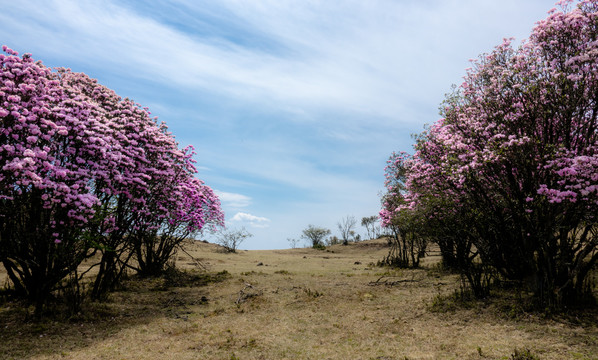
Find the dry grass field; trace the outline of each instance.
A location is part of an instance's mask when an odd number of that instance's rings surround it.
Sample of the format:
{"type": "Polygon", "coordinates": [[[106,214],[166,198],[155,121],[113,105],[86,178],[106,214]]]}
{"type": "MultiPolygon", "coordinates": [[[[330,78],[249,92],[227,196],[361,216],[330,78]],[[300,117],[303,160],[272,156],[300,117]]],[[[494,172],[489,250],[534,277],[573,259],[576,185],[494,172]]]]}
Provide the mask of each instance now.
{"type": "Polygon", "coordinates": [[[141,281],[132,277],[105,302],[85,304],[83,313],[67,320],[47,318],[38,322],[30,321],[26,312],[7,300],[0,301],[0,358],[7,359],[304,359],[511,359],[514,352],[528,350],[538,359],[598,359],[598,320],[596,310],[549,318],[524,311],[522,302],[502,296],[496,300],[456,303],[451,295],[459,288],[459,277],[436,270],[437,257],[426,258],[421,270],[395,270],[373,266],[389,251],[382,239],[341,246],[332,246],[328,250],[298,249],[266,251],[240,251],[235,254],[221,253],[215,245],[198,242],[188,245],[187,250],[209,269],[207,273],[201,271],[189,257],[180,255],[177,265],[183,272],[172,272],[169,276],[141,281]]]}

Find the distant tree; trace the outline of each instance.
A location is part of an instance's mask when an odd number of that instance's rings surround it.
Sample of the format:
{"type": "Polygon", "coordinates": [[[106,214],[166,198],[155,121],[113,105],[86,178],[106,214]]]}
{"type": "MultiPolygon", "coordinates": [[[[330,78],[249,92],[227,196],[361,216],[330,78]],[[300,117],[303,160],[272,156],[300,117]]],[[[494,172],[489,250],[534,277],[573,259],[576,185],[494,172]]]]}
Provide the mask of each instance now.
{"type": "Polygon", "coordinates": [[[310,242],[314,248],[323,246],[323,239],[332,232],[328,229],[319,227],[309,224],[307,228],[302,231],[302,238],[310,242]]]}
{"type": "Polygon", "coordinates": [[[296,248],[299,241],[298,239],[292,238],[287,238],[287,242],[288,241],[292,248],[296,248]]]}
{"type": "Polygon", "coordinates": [[[329,246],[331,245],[335,245],[340,243],[340,239],[336,236],[331,236],[328,240],[328,242],[327,242],[329,246]]]}
{"type": "Polygon", "coordinates": [[[347,245],[349,241],[353,238],[354,234],[354,230],[353,230],[355,227],[357,222],[354,216],[345,216],[341,221],[337,223],[338,228],[341,234],[341,236],[344,245],[347,245]]]}
{"type": "Polygon", "coordinates": [[[360,224],[366,228],[367,235],[367,238],[370,239],[376,238],[376,223],[379,219],[377,215],[367,217],[363,217],[360,224]]]}
{"type": "Polygon", "coordinates": [[[217,239],[216,243],[220,245],[228,252],[235,253],[241,243],[246,239],[253,236],[253,234],[247,232],[245,228],[239,229],[230,229],[221,233],[217,239]]]}
{"type": "Polygon", "coordinates": [[[385,227],[380,224],[376,224],[374,228],[374,237],[377,239],[383,237],[393,236],[392,235],[392,230],[391,230],[387,227],[385,227]]]}

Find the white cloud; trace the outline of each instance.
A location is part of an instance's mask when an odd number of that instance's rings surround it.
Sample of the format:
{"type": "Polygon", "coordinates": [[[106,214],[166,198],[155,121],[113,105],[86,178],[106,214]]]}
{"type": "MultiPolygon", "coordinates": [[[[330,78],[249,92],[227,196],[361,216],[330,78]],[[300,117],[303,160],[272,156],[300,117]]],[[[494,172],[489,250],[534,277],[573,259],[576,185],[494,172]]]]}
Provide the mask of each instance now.
{"type": "Polygon", "coordinates": [[[237,222],[246,224],[252,227],[261,228],[269,227],[270,219],[263,217],[256,216],[251,214],[242,212],[238,212],[229,220],[232,222],[237,222]]]}
{"type": "Polygon", "coordinates": [[[215,194],[217,195],[220,200],[222,205],[227,206],[234,208],[243,208],[249,206],[251,203],[251,198],[247,196],[241,194],[225,192],[217,190],[214,190],[215,194]]]}
{"type": "MultiPolygon", "coordinates": [[[[289,109],[319,108],[342,108],[348,111],[396,119],[397,114],[409,114],[410,104],[431,92],[440,77],[447,80],[441,82],[442,89],[448,90],[453,64],[462,72],[464,59],[475,56],[479,51],[476,47],[482,40],[456,26],[464,19],[477,19],[471,13],[484,14],[488,7],[469,0],[459,5],[438,3],[432,11],[425,5],[387,1],[365,2],[300,2],[264,1],[249,4],[237,1],[209,2],[201,5],[234,19],[219,25],[239,24],[239,30],[247,30],[276,45],[271,49],[229,39],[224,36],[188,33],[178,27],[163,23],[140,10],[124,7],[117,2],[47,1],[30,4],[26,2],[10,2],[5,16],[0,16],[5,29],[10,29],[16,34],[44,34],[37,45],[50,52],[60,52],[77,60],[110,64],[139,76],[189,88],[202,89],[271,106],[282,103],[289,109]],[[25,12],[32,21],[25,22],[12,19],[10,13],[25,12]],[[90,44],[83,53],[79,47],[81,43],[90,44]],[[455,43],[454,36],[462,37],[463,42],[455,43]],[[438,61],[439,56],[453,61],[438,61]]],[[[182,5],[198,13],[199,9],[192,3],[181,1],[182,5]]],[[[404,116],[402,121],[413,121],[412,117],[404,116]]],[[[498,21],[498,15],[488,21],[498,21]]],[[[491,39],[491,45],[500,39],[491,39]]],[[[473,21],[472,26],[481,26],[473,21]]]]}

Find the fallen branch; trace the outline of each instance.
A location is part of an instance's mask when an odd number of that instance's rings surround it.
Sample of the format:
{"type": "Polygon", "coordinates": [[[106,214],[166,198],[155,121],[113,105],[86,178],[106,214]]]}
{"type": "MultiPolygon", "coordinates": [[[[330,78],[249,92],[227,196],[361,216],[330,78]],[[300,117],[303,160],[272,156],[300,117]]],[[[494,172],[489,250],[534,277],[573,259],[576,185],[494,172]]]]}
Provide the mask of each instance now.
{"type": "Polygon", "coordinates": [[[246,282],[244,288],[239,291],[239,295],[235,303],[238,306],[242,303],[253,297],[260,296],[264,293],[261,290],[259,291],[256,290],[254,286],[246,282]],[[257,291],[254,292],[246,292],[247,289],[253,289],[257,291]]]}
{"type": "Polygon", "coordinates": [[[415,282],[419,282],[423,280],[421,279],[415,280],[414,278],[408,279],[403,279],[392,281],[386,280],[381,282],[381,279],[385,278],[383,276],[374,281],[373,281],[367,284],[370,286],[384,285],[387,286],[394,286],[402,283],[415,282]]]}
{"type": "Polygon", "coordinates": [[[208,271],[208,268],[196,258],[187,252],[181,244],[179,244],[178,246],[178,250],[179,249],[185,253],[186,255],[190,257],[193,262],[204,271],[208,271]]]}

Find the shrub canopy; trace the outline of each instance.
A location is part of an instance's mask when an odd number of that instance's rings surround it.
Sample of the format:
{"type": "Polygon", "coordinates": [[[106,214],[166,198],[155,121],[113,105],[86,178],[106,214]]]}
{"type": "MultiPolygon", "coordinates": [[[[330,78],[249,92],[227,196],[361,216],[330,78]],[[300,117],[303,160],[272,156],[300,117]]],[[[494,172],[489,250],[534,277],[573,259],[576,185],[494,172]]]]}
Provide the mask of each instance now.
{"type": "Polygon", "coordinates": [[[544,301],[553,304],[562,304],[574,298],[582,289],[584,278],[598,259],[598,226],[598,1],[586,0],[573,5],[571,1],[561,1],[562,11],[551,10],[547,18],[537,23],[530,37],[515,49],[508,38],[492,52],[481,56],[468,70],[463,84],[447,96],[441,111],[443,117],[418,136],[413,155],[394,154],[387,167],[388,191],[381,217],[386,225],[417,215],[418,227],[441,244],[451,243],[450,253],[455,253],[455,241],[465,246],[471,256],[508,279],[526,280],[544,301]]]}
{"type": "Polygon", "coordinates": [[[186,236],[205,227],[223,225],[223,216],[219,202],[212,189],[196,178],[192,157],[194,153],[191,147],[181,150],[164,123],[157,123],[148,110],[128,99],[123,99],[84,74],[64,69],[51,70],[27,54],[19,57],[17,52],[3,46],[4,54],[0,54],[0,219],[0,260],[7,270],[16,291],[35,301],[43,301],[59,282],[95,250],[112,251],[120,244],[132,243],[134,239],[151,234],[155,236],[166,233],[186,236]]]}

